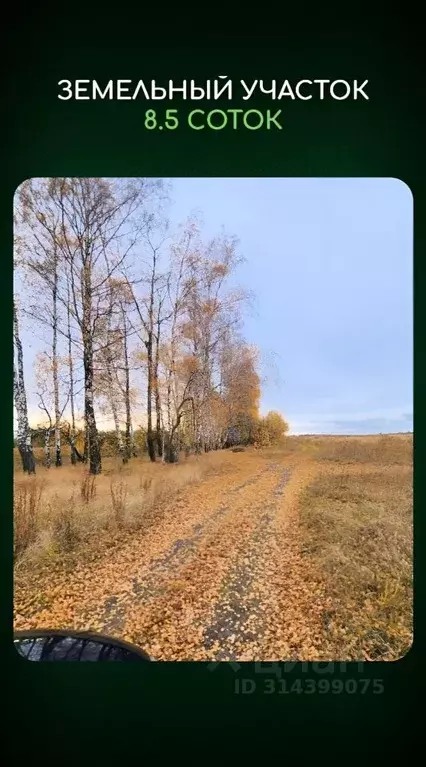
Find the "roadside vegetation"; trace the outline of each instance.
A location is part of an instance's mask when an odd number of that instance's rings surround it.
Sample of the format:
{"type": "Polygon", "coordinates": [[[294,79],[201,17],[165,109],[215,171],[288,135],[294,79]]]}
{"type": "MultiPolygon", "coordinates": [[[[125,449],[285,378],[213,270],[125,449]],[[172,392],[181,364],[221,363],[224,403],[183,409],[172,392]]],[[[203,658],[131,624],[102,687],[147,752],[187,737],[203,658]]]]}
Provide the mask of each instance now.
{"type": "Polygon", "coordinates": [[[324,582],[331,606],[323,614],[324,631],[330,656],[346,659],[393,660],[405,654],[412,641],[413,538],[412,435],[393,435],[367,438],[337,438],[319,439],[310,443],[320,467],[317,477],[306,489],[300,500],[300,519],[303,553],[316,564],[324,582]]]}

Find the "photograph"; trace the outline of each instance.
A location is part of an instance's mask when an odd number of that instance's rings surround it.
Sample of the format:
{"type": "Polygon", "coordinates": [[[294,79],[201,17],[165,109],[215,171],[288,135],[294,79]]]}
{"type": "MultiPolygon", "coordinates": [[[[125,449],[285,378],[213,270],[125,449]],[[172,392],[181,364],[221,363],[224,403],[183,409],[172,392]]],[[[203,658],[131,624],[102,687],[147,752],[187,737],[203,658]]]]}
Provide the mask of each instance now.
{"type": "Polygon", "coordinates": [[[13,495],[14,641],[17,652],[30,661],[201,661],[208,662],[395,661],[407,655],[413,643],[413,195],[404,181],[389,177],[145,177],[43,177],[24,180],[14,194],[13,377],[13,495]]]}

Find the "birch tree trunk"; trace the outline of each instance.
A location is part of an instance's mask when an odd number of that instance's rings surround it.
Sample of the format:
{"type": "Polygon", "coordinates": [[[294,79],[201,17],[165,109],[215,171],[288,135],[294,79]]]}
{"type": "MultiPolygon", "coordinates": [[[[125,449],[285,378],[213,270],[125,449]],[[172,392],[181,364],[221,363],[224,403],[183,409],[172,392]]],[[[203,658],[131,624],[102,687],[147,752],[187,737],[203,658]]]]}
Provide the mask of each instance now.
{"type": "Polygon", "coordinates": [[[90,474],[96,475],[101,473],[102,468],[99,436],[96,423],[94,407],[94,399],[93,372],[94,368],[93,335],[91,323],[92,315],[92,281],[91,248],[90,243],[88,239],[85,244],[85,255],[82,273],[82,295],[83,311],[82,324],[83,358],[85,390],[84,395],[84,404],[87,446],[90,474]]]}
{"type": "Polygon", "coordinates": [[[75,422],[75,404],[74,381],[74,369],[72,344],[71,325],[71,295],[69,281],[69,277],[67,274],[67,332],[68,354],[69,382],[69,392],[71,416],[71,427],[69,436],[71,452],[71,461],[72,465],[76,465],[78,459],[75,444],[75,437],[76,433],[75,422]]]}
{"type": "Polygon", "coordinates": [[[90,473],[94,475],[101,473],[101,459],[99,439],[96,423],[94,407],[93,380],[93,349],[90,337],[86,339],[83,357],[84,372],[85,378],[85,393],[84,400],[87,441],[87,449],[90,473]]]}
{"type": "Polygon", "coordinates": [[[52,368],[54,396],[54,407],[55,421],[54,425],[55,443],[55,466],[59,468],[62,464],[61,449],[61,441],[60,422],[61,414],[59,402],[59,389],[58,368],[57,345],[58,323],[58,261],[56,247],[53,256],[52,307],[52,368]]]}
{"type": "Polygon", "coordinates": [[[127,463],[132,455],[131,419],[130,396],[130,376],[128,350],[127,325],[126,314],[123,306],[122,305],[123,339],[124,369],[125,371],[125,402],[126,420],[125,443],[125,449],[123,457],[123,463],[127,463]]]}
{"type": "Polygon", "coordinates": [[[153,373],[152,331],[149,331],[147,340],[145,344],[147,351],[147,362],[148,366],[147,375],[147,445],[148,454],[151,461],[155,463],[156,457],[154,436],[152,426],[152,395],[153,373]]]}
{"type": "Polygon", "coordinates": [[[155,405],[156,411],[156,433],[157,455],[161,458],[163,454],[162,416],[160,391],[159,384],[159,373],[160,351],[160,340],[161,324],[160,317],[158,317],[157,324],[155,355],[154,366],[155,405]]]}
{"type": "Polygon", "coordinates": [[[14,366],[14,400],[17,413],[18,424],[17,433],[17,442],[22,462],[23,471],[29,474],[35,474],[35,464],[31,441],[31,434],[28,419],[27,403],[24,380],[23,351],[19,331],[19,327],[15,302],[13,305],[14,338],[17,355],[17,367],[14,366]]]}
{"type": "Polygon", "coordinates": [[[51,459],[50,444],[51,428],[47,427],[45,430],[44,439],[44,465],[47,469],[51,467],[51,459]]]}

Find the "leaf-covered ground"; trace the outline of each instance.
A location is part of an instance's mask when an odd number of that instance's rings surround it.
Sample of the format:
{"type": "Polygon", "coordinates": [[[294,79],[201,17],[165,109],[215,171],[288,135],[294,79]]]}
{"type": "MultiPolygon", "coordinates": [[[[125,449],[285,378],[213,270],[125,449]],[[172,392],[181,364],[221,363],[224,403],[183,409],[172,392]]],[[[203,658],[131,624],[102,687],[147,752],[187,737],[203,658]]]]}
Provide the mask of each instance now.
{"type": "MultiPolygon", "coordinates": [[[[304,660],[335,659],[335,639],[327,621],[335,606],[336,595],[327,579],[331,576],[321,567],[307,544],[306,526],[301,522],[301,511],[307,491],[319,478],[338,474],[342,467],[332,461],[320,461],[311,450],[267,454],[260,451],[229,455],[228,463],[198,484],[183,489],[150,523],[90,562],[76,564],[71,571],[58,563],[48,568],[18,570],[15,580],[15,628],[70,628],[92,630],[123,638],[142,647],[158,660],[304,660]]],[[[345,467],[353,474],[368,470],[368,465],[345,467]]]]}

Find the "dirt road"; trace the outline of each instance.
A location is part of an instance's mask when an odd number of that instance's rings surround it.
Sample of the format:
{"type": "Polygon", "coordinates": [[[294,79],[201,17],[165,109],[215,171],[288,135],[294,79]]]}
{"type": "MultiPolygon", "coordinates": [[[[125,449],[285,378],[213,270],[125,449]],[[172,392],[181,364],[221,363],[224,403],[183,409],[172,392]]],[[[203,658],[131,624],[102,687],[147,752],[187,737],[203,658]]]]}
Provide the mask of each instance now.
{"type": "Polygon", "coordinates": [[[321,644],[321,617],[326,605],[322,585],[316,581],[302,553],[299,536],[297,503],[300,492],[316,473],[313,461],[278,456],[277,461],[252,452],[233,455],[228,464],[198,485],[184,489],[155,522],[91,565],[87,563],[49,583],[42,575],[30,594],[18,589],[15,599],[15,628],[46,627],[90,629],[126,639],[139,645],[159,660],[234,660],[319,659],[321,644]]]}

